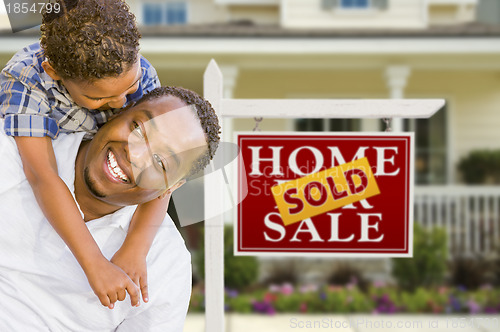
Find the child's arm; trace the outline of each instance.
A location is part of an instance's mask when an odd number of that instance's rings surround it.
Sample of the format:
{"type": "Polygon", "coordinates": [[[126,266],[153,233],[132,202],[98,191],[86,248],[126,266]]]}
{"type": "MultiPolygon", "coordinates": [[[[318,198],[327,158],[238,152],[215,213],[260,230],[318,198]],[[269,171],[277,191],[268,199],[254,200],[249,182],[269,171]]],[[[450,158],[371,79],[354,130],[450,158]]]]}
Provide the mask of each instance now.
{"type": "Polygon", "coordinates": [[[56,231],[66,243],[83,269],[93,290],[103,305],[112,309],[117,300],[123,301],[126,296],[126,290],[130,295],[132,305],[139,305],[139,291],[130,278],[119,268],[110,262],[103,256],[83,220],[71,193],[62,179],[58,176],[57,165],[50,137],[14,137],[23,163],[23,169],[36,197],[38,203],[44,214],[56,231]]]}
{"type": "Polygon", "coordinates": [[[165,217],[171,193],[170,190],[165,196],[139,205],[136,210],[132,218],[126,238],[120,249],[116,252],[110,261],[122,269],[128,274],[135,284],[140,286],[140,288],[144,302],[149,302],[147,278],[147,273],[146,258],[156,234],[165,217]]]}

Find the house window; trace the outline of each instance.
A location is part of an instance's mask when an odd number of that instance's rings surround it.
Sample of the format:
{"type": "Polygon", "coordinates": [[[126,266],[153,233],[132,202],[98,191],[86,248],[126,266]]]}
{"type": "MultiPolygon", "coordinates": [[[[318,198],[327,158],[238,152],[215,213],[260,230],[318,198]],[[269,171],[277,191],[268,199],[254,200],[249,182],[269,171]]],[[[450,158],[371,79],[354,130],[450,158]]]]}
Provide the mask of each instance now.
{"type": "Polygon", "coordinates": [[[447,184],[447,132],[446,128],[447,118],[446,106],[428,119],[408,119],[404,121],[404,131],[411,131],[415,133],[415,145],[416,149],[415,158],[415,175],[416,184],[425,185],[447,184]]]}
{"type": "Polygon", "coordinates": [[[370,3],[370,1],[368,0],[341,0],[340,4],[341,8],[346,9],[364,9],[369,7],[370,3]]]}
{"type": "Polygon", "coordinates": [[[158,25],[162,24],[162,8],[163,4],[159,3],[144,3],[143,6],[143,20],[145,25],[158,25]]]}
{"type": "Polygon", "coordinates": [[[187,22],[187,6],[185,2],[173,2],[171,3],[166,3],[166,23],[170,25],[181,24],[186,24],[187,22]]]}
{"type": "Polygon", "coordinates": [[[168,2],[149,2],[143,3],[143,24],[151,26],[154,25],[178,25],[187,23],[187,3],[182,1],[173,2],[172,0],[168,2]]]}
{"type": "Polygon", "coordinates": [[[388,0],[322,0],[321,5],[324,10],[338,10],[336,9],[347,10],[384,10],[388,9],[388,0]]]}
{"type": "Polygon", "coordinates": [[[356,131],[360,130],[360,119],[315,119],[305,118],[303,119],[297,119],[295,123],[295,129],[298,131],[318,131],[335,132],[356,131]]]}

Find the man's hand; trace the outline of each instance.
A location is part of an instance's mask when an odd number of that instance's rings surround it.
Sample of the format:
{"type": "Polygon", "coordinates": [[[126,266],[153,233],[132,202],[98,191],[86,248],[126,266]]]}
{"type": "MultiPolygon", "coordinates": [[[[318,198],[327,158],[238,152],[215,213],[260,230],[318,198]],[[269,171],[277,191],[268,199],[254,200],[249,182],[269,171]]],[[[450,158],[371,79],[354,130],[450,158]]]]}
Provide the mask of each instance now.
{"type": "Polygon", "coordinates": [[[124,271],[114,264],[104,258],[98,260],[88,268],[85,272],[91,287],[103,306],[107,306],[109,309],[113,309],[116,301],[123,301],[126,297],[126,293],[128,292],[130,296],[132,306],[139,306],[140,300],[139,301],[140,293],[139,289],[124,271]]]}
{"type": "Polygon", "coordinates": [[[149,301],[148,289],[147,276],[147,269],[146,258],[144,254],[140,254],[133,250],[129,250],[127,246],[122,246],[115,254],[112,258],[111,262],[119,267],[124,271],[125,271],[135,284],[139,287],[142,294],[143,301],[146,303],[149,301]]]}

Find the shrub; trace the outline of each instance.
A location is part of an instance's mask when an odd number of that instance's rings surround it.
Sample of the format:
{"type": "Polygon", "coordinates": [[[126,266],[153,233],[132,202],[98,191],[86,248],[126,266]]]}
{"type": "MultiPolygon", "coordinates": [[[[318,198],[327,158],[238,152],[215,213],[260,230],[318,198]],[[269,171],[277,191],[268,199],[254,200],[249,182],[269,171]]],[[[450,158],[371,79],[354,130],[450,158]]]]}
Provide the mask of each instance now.
{"type": "Polygon", "coordinates": [[[489,282],[488,274],[490,270],[490,263],[483,258],[479,257],[471,258],[459,257],[454,259],[451,265],[451,280],[452,285],[474,290],[489,282]]]}
{"type": "Polygon", "coordinates": [[[468,156],[462,158],[458,165],[458,169],[462,174],[464,181],[468,184],[480,184],[489,183],[500,184],[500,150],[476,150],[471,152],[468,156]]]}
{"type": "Polygon", "coordinates": [[[340,288],[330,286],[324,290],[324,301],[322,309],[322,312],[334,312],[338,313],[361,312],[371,312],[374,308],[374,302],[370,300],[367,296],[356,287],[349,286],[340,288]]]}
{"type": "Polygon", "coordinates": [[[250,313],[253,311],[252,300],[253,299],[252,295],[244,294],[233,296],[226,294],[225,300],[226,306],[226,311],[229,311],[241,313],[250,313]]]}
{"type": "Polygon", "coordinates": [[[201,287],[197,286],[194,286],[192,290],[190,302],[189,309],[192,312],[203,312],[205,309],[205,300],[204,291],[201,287]]]}
{"type": "MultiPolygon", "coordinates": [[[[253,284],[257,280],[258,274],[258,263],[255,257],[247,256],[234,256],[233,251],[233,227],[228,225],[224,226],[224,273],[225,285],[227,288],[240,290],[253,284]]],[[[204,243],[200,247],[200,251],[195,262],[197,265],[200,276],[204,276],[204,243]]],[[[204,242],[204,235],[203,238],[202,236],[204,242]]]]}
{"type": "Polygon", "coordinates": [[[357,285],[362,291],[366,292],[369,284],[362,274],[360,270],[354,267],[348,263],[339,264],[327,280],[330,285],[346,285],[350,284],[357,285]]]}
{"type": "Polygon", "coordinates": [[[492,278],[492,284],[496,286],[500,286],[500,246],[497,246],[495,253],[492,258],[491,260],[492,278]]]}
{"type": "Polygon", "coordinates": [[[443,281],[446,268],[447,251],[446,242],[446,234],[443,228],[439,228],[425,229],[415,222],[414,227],[414,243],[413,258],[396,258],[392,259],[393,264],[392,273],[399,286],[403,288],[411,291],[420,286],[430,286],[439,284],[443,281]]]}
{"type": "Polygon", "coordinates": [[[268,275],[265,279],[263,283],[266,284],[273,284],[278,285],[282,284],[289,283],[293,285],[297,284],[298,280],[298,273],[295,261],[293,260],[282,260],[277,264],[273,264],[269,269],[268,275]]]}

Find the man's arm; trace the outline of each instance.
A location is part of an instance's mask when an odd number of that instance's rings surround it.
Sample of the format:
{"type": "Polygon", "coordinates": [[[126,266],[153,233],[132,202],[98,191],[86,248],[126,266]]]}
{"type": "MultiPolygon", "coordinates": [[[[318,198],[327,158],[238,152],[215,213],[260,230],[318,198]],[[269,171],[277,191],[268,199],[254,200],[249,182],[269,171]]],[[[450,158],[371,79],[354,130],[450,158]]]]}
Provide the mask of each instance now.
{"type": "Polygon", "coordinates": [[[138,304],[139,296],[137,288],[128,276],[120,269],[110,262],[104,257],[85,224],[70,192],[63,180],[58,176],[57,165],[52,145],[52,140],[48,137],[15,137],[23,165],[24,172],[32,188],[37,201],[42,211],[51,224],[68,246],[86,274],[91,286],[103,305],[112,308],[117,300],[124,300],[127,290],[131,297],[132,305],[138,304]]]}

